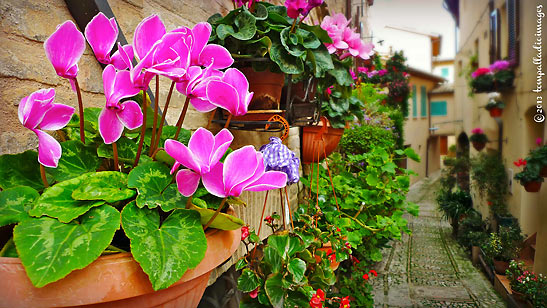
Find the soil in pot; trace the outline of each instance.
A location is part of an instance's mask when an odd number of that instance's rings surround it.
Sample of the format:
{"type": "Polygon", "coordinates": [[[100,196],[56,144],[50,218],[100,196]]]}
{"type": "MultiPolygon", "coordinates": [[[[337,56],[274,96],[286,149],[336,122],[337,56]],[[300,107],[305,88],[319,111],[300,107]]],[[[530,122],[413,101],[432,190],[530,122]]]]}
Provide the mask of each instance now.
{"type": "Polygon", "coordinates": [[[525,190],[528,192],[539,192],[539,191],[541,187],[542,182],[537,182],[533,181],[535,182],[527,182],[524,186],[525,190]]]}
{"type": "Polygon", "coordinates": [[[486,143],[481,142],[477,142],[475,141],[471,143],[473,144],[473,146],[477,151],[481,151],[486,145],[486,143]]]}
{"type": "Polygon", "coordinates": [[[273,73],[268,70],[259,72],[254,71],[252,67],[244,67],[240,69],[247,78],[249,82],[249,91],[254,92],[253,97],[249,106],[249,110],[280,110],[280,100],[285,77],[284,73],[273,73]]]}
{"type": "Polygon", "coordinates": [[[509,267],[509,262],[505,261],[494,260],[494,266],[496,274],[505,275],[506,271],[509,267]]]}
{"type": "Polygon", "coordinates": [[[490,116],[494,118],[497,118],[502,116],[503,109],[498,108],[494,107],[494,108],[489,109],[490,116]]]}

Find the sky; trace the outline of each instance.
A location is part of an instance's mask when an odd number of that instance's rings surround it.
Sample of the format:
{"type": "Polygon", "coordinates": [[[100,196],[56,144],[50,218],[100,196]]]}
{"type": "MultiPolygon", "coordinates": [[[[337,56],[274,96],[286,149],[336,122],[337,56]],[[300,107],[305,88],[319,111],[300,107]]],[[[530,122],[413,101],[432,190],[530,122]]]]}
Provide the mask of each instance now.
{"type": "MultiPolygon", "coordinates": [[[[369,26],[372,32],[373,40],[377,51],[384,52],[389,49],[390,41],[390,37],[389,33],[393,33],[393,30],[386,29],[386,26],[401,28],[435,35],[442,34],[441,59],[450,59],[455,57],[455,24],[449,12],[442,7],[442,0],[375,0],[373,6],[370,7],[368,18],[369,26]],[[380,46],[377,42],[384,38],[383,46],[380,46]]],[[[420,46],[409,44],[404,49],[420,48],[420,46]]]]}

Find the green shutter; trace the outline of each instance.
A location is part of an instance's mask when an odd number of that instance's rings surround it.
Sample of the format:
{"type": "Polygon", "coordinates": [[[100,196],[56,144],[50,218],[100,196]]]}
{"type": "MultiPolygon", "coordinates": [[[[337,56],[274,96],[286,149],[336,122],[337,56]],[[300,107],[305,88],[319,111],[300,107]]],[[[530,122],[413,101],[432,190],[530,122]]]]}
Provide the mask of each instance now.
{"type": "Polygon", "coordinates": [[[415,119],[417,116],[417,98],[416,85],[413,85],[412,88],[412,114],[415,119]]]}
{"type": "Polygon", "coordinates": [[[427,98],[426,87],[422,85],[421,88],[421,115],[422,117],[426,117],[427,115],[427,98]]]}
{"type": "Polygon", "coordinates": [[[430,108],[431,116],[446,116],[447,114],[447,102],[445,101],[434,101],[430,103],[430,108]]]}
{"type": "Polygon", "coordinates": [[[449,76],[449,69],[446,67],[445,67],[441,69],[441,76],[444,78],[448,78],[449,76]]]}

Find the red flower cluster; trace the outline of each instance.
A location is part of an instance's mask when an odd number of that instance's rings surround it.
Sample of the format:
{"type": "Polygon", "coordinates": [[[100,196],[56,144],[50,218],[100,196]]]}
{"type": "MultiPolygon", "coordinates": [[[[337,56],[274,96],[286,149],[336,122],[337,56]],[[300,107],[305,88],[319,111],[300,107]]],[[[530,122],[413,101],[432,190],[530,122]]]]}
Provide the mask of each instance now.
{"type": "Polygon", "coordinates": [[[272,224],[274,219],[270,216],[267,216],[264,220],[266,223],[271,224],[272,224]]]}
{"type": "Polygon", "coordinates": [[[527,162],[527,161],[521,158],[518,159],[520,160],[513,162],[515,166],[519,167],[524,166],[526,166],[527,162]]]}
{"type": "Polygon", "coordinates": [[[472,78],[476,78],[483,75],[487,74],[491,72],[489,68],[479,68],[471,74],[472,78]]]}
{"type": "Polygon", "coordinates": [[[336,256],[332,249],[329,248],[327,251],[327,254],[328,258],[330,261],[332,263],[336,261],[336,256]]]}
{"type": "Polygon", "coordinates": [[[350,308],[350,303],[349,296],[347,296],[343,298],[342,297],[341,302],[339,308],[350,308]]]}
{"type": "Polygon", "coordinates": [[[243,226],[241,229],[241,241],[245,240],[249,235],[249,227],[247,226],[243,226]]]}
{"type": "Polygon", "coordinates": [[[325,293],[320,289],[318,289],[314,295],[312,297],[309,303],[311,308],[323,308],[323,303],[325,300],[325,293]]]}
{"type": "Polygon", "coordinates": [[[353,264],[355,265],[360,263],[360,262],[357,258],[352,255],[351,258],[353,264]]]}
{"type": "Polygon", "coordinates": [[[492,205],[492,202],[491,201],[487,201],[487,205],[490,206],[492,205]]]}
{"type": "Polygon", "coordinates": [[[368,280],[370,278],[369,274],[374,275],[372,276],[377,277],[378,275],[376,271],[374,270],[370,270],[368,273],[363,275],[363,279],[366,280],[368,280]]]}

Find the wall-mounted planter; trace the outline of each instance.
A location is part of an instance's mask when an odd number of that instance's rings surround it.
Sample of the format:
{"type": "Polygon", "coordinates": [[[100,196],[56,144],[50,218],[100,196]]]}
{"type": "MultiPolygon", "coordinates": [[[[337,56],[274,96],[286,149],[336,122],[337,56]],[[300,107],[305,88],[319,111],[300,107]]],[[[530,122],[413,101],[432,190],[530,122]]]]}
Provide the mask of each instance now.
{"type": "Polygon", "coordinates": [[[498,118],[502,116],[503,110],[503,109],[495,107],[490,109],[489,110],[490,116],[494,118],[498,118]]]}
{"type": "Polygon", "coordinates": [[[505,275],[506,270],[509,268],[509,262],[505,261],[494,260],[494,268],[496,273],[501,275],[505,275]]]}
{"type": "Polygon", "coordinates": [[[487,144],[483,142],[479,142],[473,141],[472,144],[475,149],[475,150],[479,151],[483,150],[486,145],[487,144]]]}
{"type": "Polygon", "coordinates": [[[528,192],[539,192],[539,191],[541,187],[542,182],[537,182],[533,181],[535,182],[528,182],[525,184],[524,185],[525,190],[528,192]]]}
{"type": "Polygon", "coordinates": [[[83,269],[74,271],[63,279],[40,288],[34,287],[28,278],[19,258],[0,257],[0,307],[20,308],[33,307],[64,307],[79,306],[123,308],[166,307],[182,307],[195,308],[199,303],[207,284],[211,271],[231,256],[239,245],[241,237],[241,230],[225,231],[213,229],[206,233],[208,246],[203,261],[195,268],[187,271],[178,282],[166,289],[154,291],[148,277],[134,259],[130,253],[122,253],[101,257],[83,269]]]}
{"type": "Polygon", "coordinates": [[[547,177],[547,166],[543,166],[541,170],[540,171],[540,176],[545,177],[547,177]]]}

